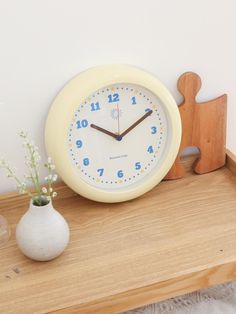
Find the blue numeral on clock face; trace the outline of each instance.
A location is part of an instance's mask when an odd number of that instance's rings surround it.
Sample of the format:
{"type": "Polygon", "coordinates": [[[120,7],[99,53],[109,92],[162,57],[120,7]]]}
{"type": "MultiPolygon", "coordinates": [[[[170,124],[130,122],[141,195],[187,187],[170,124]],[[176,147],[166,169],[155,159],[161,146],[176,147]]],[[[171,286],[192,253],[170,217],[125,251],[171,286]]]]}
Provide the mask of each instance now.
{"type": "Polygon", "coordinates": [[[103,167],[102,169],[97,169],[97,171],[99,174],[99,176],[102,176],[104,172],[104,171],[103,167]]]}
{"type": "Polygon", "coordinates": [[[77,140],[76,142],[77,148],[81,148],[83,144],[81,140],[77,140]]]}
{"type": "Polygon", "coordinates": [[[153,153],[154,151],[152,146],[149,146],[147,150],[149,153],[153,153]]]}
{"type": "Polygon", "coordinates": [[[122,170],[120,170],[117,172],[117,176],[120,178],[122,178],[124,175],[122,170]]]}
{"type": "Polygon", "coordinates": [[[83,160],[83,164],[84,166],[88,166],[89,164],[89,159],[88,158],[84,158],[83,160]]]}
{"type": "Polygon", "coordinates": [[[117,93],[109,95],[108,96],[108,101],[109,103],[118,102],[119,100],[119,94],[117,93]]]}
{"type": "Polygon", "coordinates": [[[135,168],[136,170],[140,170],[141,168],[141,163],[140,162],[136,162],[135,164],[135,168]]]}
{"type": "Polygon", "coordinates": [[[132,105],[138,104],[136,102],[136,97],[135,96],[131,98],[132,102],[132,105]]]}
{"type": "Polygon", "coordinates": [[[81,120],[79,120],[75,123],[77,123],[77,128],[86,128],[88,125],[88,121],[85,119],[81,120]]]}
{"type": "Polygon", "coordinates": [[[95,102],[97,103],[91,103],[91,111],[96,111],[101,109],[100,106],[99,102],[95,102]]]}
{"type": "Polygon", "coordinates": [[[151,134],[156,134],[157,133],[157,129],[154,125],[152,128],[151,126],[151,131],[152,129],[151,134]]]}

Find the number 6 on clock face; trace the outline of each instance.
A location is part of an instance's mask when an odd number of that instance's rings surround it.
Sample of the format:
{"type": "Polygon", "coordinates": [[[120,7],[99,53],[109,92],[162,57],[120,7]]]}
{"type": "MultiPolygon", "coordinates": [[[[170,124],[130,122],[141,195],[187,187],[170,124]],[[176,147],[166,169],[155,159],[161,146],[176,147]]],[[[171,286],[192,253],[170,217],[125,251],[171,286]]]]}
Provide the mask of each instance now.
{"type": "Polygon", "coordinates": [[[73,189],[85,197],[98,201],[107,202],[116,202],[123,201],[137,197],[154,187],[166,174],[175,160],[179,147],[181,135],[181,124],[178,109],[173,98],[165,87],[153,76],[136,68],[128,66],[117,65],[94,68],[82,73],[68,83],[55,100],[48,116],[46,128],[46,144],[49,155],[54,159],[58,172],[66,183],[73,189]]]}

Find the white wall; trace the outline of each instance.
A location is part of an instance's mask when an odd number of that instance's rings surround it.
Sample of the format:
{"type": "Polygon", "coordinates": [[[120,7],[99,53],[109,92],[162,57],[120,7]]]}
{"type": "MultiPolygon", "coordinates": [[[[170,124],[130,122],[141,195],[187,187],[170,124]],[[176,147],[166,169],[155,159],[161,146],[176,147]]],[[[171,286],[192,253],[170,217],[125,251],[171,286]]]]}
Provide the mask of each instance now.
{"type": "MultiPolygon", "coordinates": [[[[107,63],[124,63],[136,65],[152,72],[165,83],[178,101],[182,100],[176,89],[176,80],[183,71],[196,71],[203,79],[203,88],[197,99],[202,100],[210,99],[226,92],[229,96],[227,147],[236,153],[235,127],[236,121],[236,40],[235,36],[236,24],[236,0],[125,0],[83,0],[43,0],[39,1],[25,0],[0,0],[0,142],[0,155],[8,156],[22,173],[23,154],[19,140],[16,135],[17,131],[22,128],[28,129],[39,145],[44,157],[43,135],[45,119],[52,100],[63,85],[72,77],[86,68],[107,63]]],[[[0,173],[0,193],[13,189],[12,183],[0,173]]]]}

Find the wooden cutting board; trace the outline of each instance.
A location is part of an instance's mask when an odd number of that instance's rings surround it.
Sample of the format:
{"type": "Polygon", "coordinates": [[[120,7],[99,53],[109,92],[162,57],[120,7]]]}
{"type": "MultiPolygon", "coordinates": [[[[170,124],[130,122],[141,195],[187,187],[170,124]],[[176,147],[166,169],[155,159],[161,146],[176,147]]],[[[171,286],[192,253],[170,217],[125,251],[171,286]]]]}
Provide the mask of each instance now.
{"type": "Polygon", "coordinates": [[[182,139],[179,153],[173,166],[165,178],[166,180],[182,178],[185,174],[185,171],[181,163],[180,155],[184,148],[191,146],[195,146],[199,149],[200,153],[198,158],[193,165],[193,170],[198,174],[208,173],[221,167],[225,164],[226,123],[227,101],[227,95],[225,94],[215,99],[197,104],[196,96],[201,87],[201,79],[196,73],[190,72],[186,72],[179,77],[178,84],[178,89],[185,99],[183,101],[179,108],[182,121],[182,139]]]}

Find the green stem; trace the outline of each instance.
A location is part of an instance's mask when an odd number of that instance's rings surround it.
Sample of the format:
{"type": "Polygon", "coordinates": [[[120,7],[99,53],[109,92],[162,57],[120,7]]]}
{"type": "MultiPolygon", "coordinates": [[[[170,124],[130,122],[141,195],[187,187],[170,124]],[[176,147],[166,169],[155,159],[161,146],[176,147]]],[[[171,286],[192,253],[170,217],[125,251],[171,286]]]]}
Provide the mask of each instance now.
{"type": "Polygon", "coordinates": [[[27,144],[27,147],[29,151],[31,163],[33,167],[32,168],[34,172],[35,176],[35,181],[33,175],[31,175],[31,178],[37,192],[39,199],[40,199],[41,194],[41,190],[39,180],[39,176],[37,166],[35,162],[34,156],[34,152],[29,144],[27,144]]]}
{"type": "Polygon", "coordinates": [[[51,192],[52,184],[52,170],[49,166],[48,170],[49,168],[49,176],[51,179],[48,180],[48,196],[51,197],[51,192]]]}

